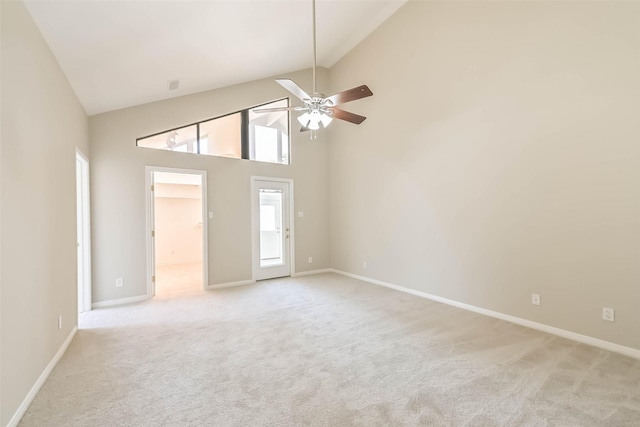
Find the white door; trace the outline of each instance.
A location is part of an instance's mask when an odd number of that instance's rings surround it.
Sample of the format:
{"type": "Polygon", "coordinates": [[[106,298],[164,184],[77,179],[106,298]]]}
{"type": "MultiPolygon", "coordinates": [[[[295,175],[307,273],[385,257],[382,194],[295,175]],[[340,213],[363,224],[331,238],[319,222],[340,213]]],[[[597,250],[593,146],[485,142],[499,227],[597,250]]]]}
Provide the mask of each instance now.
{"type": "Polygon", "coordinates": [[[90,248],[90,224],[89,201],[89,165],[88,160],[81,152],[76,151],[76,193],[77,225],[77,277],[78,299],[78,312],[80,313],[91,310],[91,281],[90,248]]]}
{"type": "Polygon", "coordinates": [[[254,278],[258,280],[289,276],[291,275],[290,259],[291,249],[290,206],[290,182],[272,181],[253,179],[252,191],[254,250],[254,278]]]}

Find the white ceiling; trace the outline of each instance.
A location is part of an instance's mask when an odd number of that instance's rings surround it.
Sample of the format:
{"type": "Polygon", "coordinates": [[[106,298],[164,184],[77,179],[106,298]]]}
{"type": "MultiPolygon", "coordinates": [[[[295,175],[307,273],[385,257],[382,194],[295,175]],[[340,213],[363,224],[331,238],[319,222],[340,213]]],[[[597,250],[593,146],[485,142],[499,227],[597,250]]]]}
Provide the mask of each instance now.
{"type": "MultiPolygon", "coordinates": [[[[80,101],[89,115],[282,74],[311,67],[312,61],[311,0],[211,0],[207,1],[75,0],[26,0],[27,7],[70,82],[80,101]],[[167,81],[180,79],[180,89],[168,92],[167,81]]],[[[333,65],[408,0],[317,0],[318,65],[328,67],[333,65]]]]}

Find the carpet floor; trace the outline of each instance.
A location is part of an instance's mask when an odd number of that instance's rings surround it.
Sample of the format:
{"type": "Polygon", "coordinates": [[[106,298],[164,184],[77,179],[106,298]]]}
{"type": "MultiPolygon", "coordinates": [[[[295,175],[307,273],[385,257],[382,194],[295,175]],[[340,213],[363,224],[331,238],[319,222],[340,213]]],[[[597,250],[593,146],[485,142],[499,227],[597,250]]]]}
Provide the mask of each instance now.
{"type": "Polygon", "coordinates": [[[248,286],[210,291],[194,290],[171,299],[156,299],[140,304],[95,310],[82,315],[77,335],[21,421],[21,426],[396,426],[426,425],[447,426],[640,426],[640,361],[484,316],[334,274],[266,281],[248,286]]]}
{"type": "Polygon", "coordinates": [[[190,263],[167,265],[157,265],[155,273],[156,279],[155,299],[172,299],[177,297],[186,296],[192,293],[197,293],[203,290],[203,283],[202,279],[203,273],[203,267],[201,262],[190,263]]]}

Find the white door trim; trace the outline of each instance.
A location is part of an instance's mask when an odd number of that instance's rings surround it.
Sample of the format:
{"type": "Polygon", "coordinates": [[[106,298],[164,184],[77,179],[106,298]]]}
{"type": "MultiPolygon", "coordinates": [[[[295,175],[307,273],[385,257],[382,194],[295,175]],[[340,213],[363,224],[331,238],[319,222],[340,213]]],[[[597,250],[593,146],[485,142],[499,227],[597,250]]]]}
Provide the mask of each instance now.
{"type": "Polygon", "coordinates": [[[268,181],[288,184],[289,188],[289,226],[290,230],[289,235],[289,254],[290,274],[292,277],[295,273],[295,247],[294,204],[294,179],[259,176],[250,176],[251,190],[251,219],[252,241],[252,280],[255,281],[257,276],[257,272],[259,268],[258,257],[260,249],[258,236],[259,223],[256,213],[258,210],[257,201],[254,195],[256,187],[256,181],[268,181]]]}
{"type": "Polygon", "coordinates": [[[202,241],[203,289],[207,289],[208,285],[208,229],[207,172],[204,170],[199,170],[175,168],[155,166],[145,166],[146,220],[147,272],[147,296],[150,298],[155,295],[155,284],[152,279],[155,271],[155,262],[154,239],[151,234],[154,230],[154,196],[151,190],[153,172],[163,172],[188,174],[201,176],[202,205],[202,241]]]}
{"type": "Polygon", "coordinates": [[[76,172],[76,180],[78,177],[77,172],[82,174],[80,181],[82,187],[78,190],[82,193],[76,196],[76,204],[79,196],[82,206],[77,208],[77,212],[80,210],[81,217],[75,220],[79,222],[80,234],[78,244],[80,245],[81,251],[79,262],[82,266],[77,266],[78,270],[78,305],[78,311],[83,312],[90,311],[92,307],[91,282],[91,238],[90,215],[90,179],[89,160],[80,149],[76,147],[76,160],[82,164],[81,170],[76,172]]]}

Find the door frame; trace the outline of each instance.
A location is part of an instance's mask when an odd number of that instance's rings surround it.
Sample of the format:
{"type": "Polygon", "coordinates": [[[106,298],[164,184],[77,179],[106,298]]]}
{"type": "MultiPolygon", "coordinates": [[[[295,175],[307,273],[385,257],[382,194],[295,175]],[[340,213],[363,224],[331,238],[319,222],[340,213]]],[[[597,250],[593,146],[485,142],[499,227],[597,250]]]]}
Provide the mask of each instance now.
{"type": "Polygon", "coordinates": [[[257,190],[256,181],[267,181],[288,184],[289,202],[289,210],[288,214],[289,220],[289,258],[290,276],[295,275],[295,248],[294,193],[294,179],[259,176],[250,176],[251,187],[250,191],[251,203],[251,225],[252,247],[252,280],[256,281],[257,273],[259,266],[260,243],[259,240],[259,205],[256,199],[257,190]]]}
{"type": "Polygon", "coordinates": [[[197,175],[201,175],[202,242],[202,267],[203,289],[208,289],[208,225],[207,176],[207,171],[201,170],[177,168],[154,166],[145,166],[145,186],[146,208],[146,225],[147,273],[147,297],[152,298],[155,294],[155,283],[154,279],[155,269],[155,240],[154,236],[155,214],[155,205],[154,201],[155,197],[152,189],[154,172],[161,172],[197,175]]]}
{"type": "Polygon", "coordinates": [[[91,237],[90,214],[90,166],[88,157],[76,146],[76,166],[79,161],[81,165],[81,170],[76,169],[76,226],[81,235],[77,237],[77,245],[83,250],[78,258],[77,272],[77,289],[78,293],[77,304],[79,313],[91,311],[92,307],[91,282],[91,237]],[[82,188],[77,188],[79,183],[82,188]],[[79,201],[83,206],[78,206],[79,201]],[[80,179],[78,183],[79,174],[81,174],[80,179]],[[77,216],[80,210],[80,217],[77,216]]]}

